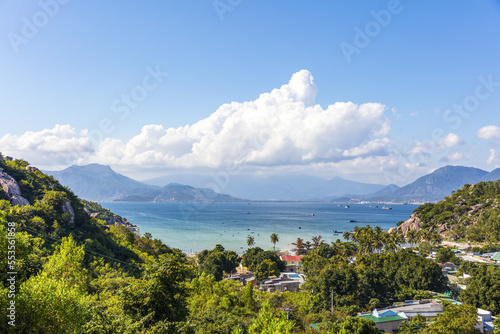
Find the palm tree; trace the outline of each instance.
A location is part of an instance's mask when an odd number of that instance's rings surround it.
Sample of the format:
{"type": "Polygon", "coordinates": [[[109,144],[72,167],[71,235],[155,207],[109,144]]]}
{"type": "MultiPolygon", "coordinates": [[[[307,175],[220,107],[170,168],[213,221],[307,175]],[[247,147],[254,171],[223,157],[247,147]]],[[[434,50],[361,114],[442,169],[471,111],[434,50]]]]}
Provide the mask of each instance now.
{"type": "Polygon", "coordinates": [[[271,241],[272,244],[273,242],[273,248],[275,251],[275,244],[280,241],[279,240],[278,234],[274,233],[272,233],[270,237],[271,241]]]}
{"type": "Polygon", "coordinates": [[[294,243],[290,243],[295,246],[295,248],[291,250],[297,255],[305,255],[306,251],[305,251],[303,239],[299,238],[296,239],[298,240],[294,243]]]}
{"type": "Polygon", "coordinates": [[[312,247],[312,245],[310,241],[306,241],[304,244],[304,247],[307,254],[311,249],[312,247]]]}
{"type": "MultiPolygon", "coordinates": [[[[384,243],[386,238],[386,234],[387,232],[381,230],[380,226],[375,226],[375,228],[368,234],[370,234],[370,238],[373,245],[374,250],[380,252],[384,246],[384,243]]],[[[368,229],[372,229],[368,226],[367,227],[368,229]]]]}
{"type": "Polygon", "coordinates": [[[389,252],[393,252],[397,250],[397,248],[401,246],[404,242],[404,236],[403,236],[401,231],[398,230],[398,231],[391,233],[386,232],[385,239],[384,244],[385,242],[385,250],[389,252]]]}
{"type": "Polygon", "coordinates": [[[314,236],[312,237],[313,249],[314,249],[318,248],[321,243],[322,243],[321,239],[322,239],[321,235],[320,235],[316,237],[314,236]]]}
{"type": "Polygon", "coordinates": [[[406,240],[413,248],[414,246],[414,245],[418,243],[418,234],[416,230],[409,230],[406,235],[406,240]]]}
{"type": "Polygon", "coordinates": [[[255,244],[255,240],[253,236],[249,235],[247,238],[247,245],[250,247],[254,245],[255,244]]]}

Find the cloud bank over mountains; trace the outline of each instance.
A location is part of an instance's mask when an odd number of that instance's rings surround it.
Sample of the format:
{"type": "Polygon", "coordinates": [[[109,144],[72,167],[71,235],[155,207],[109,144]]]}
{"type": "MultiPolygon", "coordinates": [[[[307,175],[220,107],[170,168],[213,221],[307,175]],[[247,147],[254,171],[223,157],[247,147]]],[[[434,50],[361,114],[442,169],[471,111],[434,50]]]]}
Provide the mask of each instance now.
{"type": "MultiPolygon", "coordinates": [[[[0,138],[0,150],[6,154],[25,158],[44,168],[57,166],[61,168],[73,164],[101,163],[132,168],[155,168],[165,170],[178,168],[220,168],[233,167],[266,168],[327,169],[352,173],[377,173],[394,170],[403,163],[405,170],[419,169],[418,164],[399,162],[399,155],[420,154],[429,151],[425,144],[417,143],[408,151],[395,153],[390,135],[392,112],[388,112],[385,106],[379,103],[366,103],[358,105],[351,102],[337,102],[324,108],[314,102],[318,91],[310,71],[302,70],[293,75],[288,83],[268,93],[263,93],[254,101],[226,103],[208,117],[194,124],[176,128],[153,124],[143,126],[141,132],[125,142],[109,136],[94,146],[87,130],[79,131],[69,125],[57,125],[53,128],[37,132],[30,132],[17,136],[7,134],[0,138]]],[[[437,151],[463,145],[464,141],[455,133],[448,133],[437,142],[437,151]]],[[[498,127],[489,126],[479,130],[477,137],[485,139],[500,138],[498,127]]],[[[441,161],[457,161],[463,156],[459,153],[452,152],[441,161]]]]}

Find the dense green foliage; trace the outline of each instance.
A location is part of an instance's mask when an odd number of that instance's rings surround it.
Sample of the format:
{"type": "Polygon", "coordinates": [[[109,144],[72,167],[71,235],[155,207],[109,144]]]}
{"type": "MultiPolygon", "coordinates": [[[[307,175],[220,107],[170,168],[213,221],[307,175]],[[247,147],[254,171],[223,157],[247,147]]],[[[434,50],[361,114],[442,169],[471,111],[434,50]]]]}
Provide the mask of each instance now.
{"type": "Polygon", "coordinates": [[[425,334],[440,334],[444,333],[451,334],[477,334],[481,333],[480,330],[475,328],[477,321],[477,312],[476,308],[470,305],[460,305],[447,304],[443,305],[444,313],[439,315],[433,323],[421,332],[425,334]]]}
{"type": "Polygon", "coordinates": [[[412,318],[411,321],[406,321],[401,323],[399,327],[399,334],[413,334],[420,333],[425,326],[426,326],[426,320],[425,316],[418,314],[418,315],[412,318]]]}
{"type": "Polygon", "coordinates": [[[500,251],[500,244],[487,244],[482,247],[473,247],[471,250],[471,251],[483,254],[486,253],[491,253],[500,251]]]}
{"type": "Polygon", "coordinates": [[[480,182],[475,185],[467,185],[442,201],[434,204],[430,203],[425,204],[419,207],[414,211],[423,222],[422,229],[430,231],[436,231],[440,228],[444,227],[446,231],[445,234],[448,238],[455,239],[460,239],[465,238],[473,242],[485,242],[496,243],[500,242],[500,181],[490,181],[488,182],[480,182]]]}
{"type": "Polygon", "coordinates": [[[377,299],[381,305],[386,305],[393,301],[409,299],[418,296],[426,297],[425,290],[440,291],[445,290],[446,282],[439,266],[432,261],[419,256],[412,251],[403,249],[396,252],[376,253],[358,256],[355,263],[351,263],[336,255],[329,258],[322,257],[317,252],[313,252],[303,259],[303,269],[308,278],[308,288],[321,293],[324,308],[331,304],[331,294],[333,290],[334,305],[338,307],[354,307],[358,309],[369,304],[372,299],[377,299]]]}
{"type": "Polygon", "coordinates": [[[101,205],[95,202],[89,201],[82,199],[81,198],[81,202],[90,213],[98,213],[99,215],[99,219],[103,220],[107,220],[113,216],[113,213],[108,209],[103,208],[101,205]]]}
{"type": "Polygon", "coordinates": [[[206,250],[200,252],[197,256],[199,271],[204,273],[213,275],[217,280],[221,280],[225,274],[230,274],[234,272],[240,263],[241,259],[236,252],[232,251],[226,251],[222,245],[218,244],[214,249],[210,251],[206,250]]]}
{"type": "Polygon", "coordinates": [[[242,260],[242,265],[255,272],[259,267],[265,260],[269,260],[275,263],[277,267],[280,271],[284,271],[286,268],[286,263],[280,259],[278,255],[270,251],[266,251],[259,247],[255,247],[247,250],[247,252],[243,255],[242,260]]]}
{"type": "Polygon", "coordinates": [[[461,268],[462,271],[466,269],[472,277],[468,281],[467,289],[461,292],[461,297],[465,303],[491,311],[494,314],[500,314],[500,267],[482,265],[472,264],[468,264],[467,268],[461,268]]]}
{"type": "Polygon", "coordinates": [[[448,248],[438,248],[436,253],[436,261],[439,263],[449,262],[453,262],[454,264],[458,265],[461,263],[461,259],[458,258],[455,254],[452,249],[448,248]]]}

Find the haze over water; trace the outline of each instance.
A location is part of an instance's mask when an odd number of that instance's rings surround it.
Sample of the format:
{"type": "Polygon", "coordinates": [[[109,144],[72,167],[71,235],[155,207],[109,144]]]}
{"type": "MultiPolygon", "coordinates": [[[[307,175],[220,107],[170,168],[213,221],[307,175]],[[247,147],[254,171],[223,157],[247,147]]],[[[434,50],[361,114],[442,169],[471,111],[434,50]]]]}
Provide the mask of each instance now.
{"type": "Polygon", "coordinates": [[[124,217],[141,228],[141,234],[148,232],[171,247],[179,248],[186,252],[199,251],[206,249],[213,249],[216,244],[221,244],[227,249],[243,253],[248,247],[246,242],[248,234],[255,237],[255,245],[265,249],[271,247],[270,238],[271,233],[278,233],[280,240],[275,246],[283,250],[291,250],[294,246],[290,244],[299,237],[307,241],[313,236],[321,235],[326,242],[331,242],[342,238],[343,231],[351,231],[357,225],[379,226],[385,230],[395,226],[398,221],[407,220],[417,205],[393,205],[391,210],[384,210],[382,204],[351,204],[348,209],[343,205],[328,203],[292,202],[210,203],[130,203],[114,202],[102,204],[113,212],[124,217]],[[334,230],[342,232],[334,236],[334,230]]]}

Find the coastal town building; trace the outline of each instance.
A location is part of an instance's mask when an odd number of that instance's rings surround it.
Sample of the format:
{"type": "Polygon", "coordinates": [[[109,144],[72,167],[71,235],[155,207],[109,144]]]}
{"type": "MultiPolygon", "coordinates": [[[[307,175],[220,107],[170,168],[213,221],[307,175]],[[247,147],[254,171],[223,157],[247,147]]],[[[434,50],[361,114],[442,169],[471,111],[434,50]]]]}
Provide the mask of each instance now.
{"type": "MultiPolygon", "coordinates": [[[[441,301],[435,300],[426,300],[414,301],[406,301],[403,305],[380,310],[375,309],[373,312],[365,313],[358,313],[358,317],[374,320],[377,328],[385,333],[397,333],[399,329],[399,325],[404,321],[410,321],[419,314],[426,318],[426,322],[429,323],[440,314],[444,313],[441,301]]],[[[483,309],[477,309],[477,313],[478,315],[476,328],[486,334],[493,334],[493,320],[491,312],[483,309]]],[[[450,302],[460,304],[460,302],[452,300],[449,300],[450,302]]]]}
{"type": "Polygon", "coordinates": [[[279,279],[274,279],[267,281],[264,282],[258,289],[259,291],[276,292],[283,292],[288,291],[292,292],[295,291],[299,291],[300,282],[299,281],[291,280],[284,280],[281,278],[277,278],[279,279]]]}
{"type": "Polygon", "coordinates": [[[407,321],[407,316],[401,315],[396,312],[392,310],[384,310],[378,311],[376,308],[371,314],[365,314],[357,315],[361,318],[372,320],[376,323],[376,328],[380,331],[384,333],[397,333],[399,326],[403,321],[407,321]]]}
{"type": "Polygon", "coordinates": [[[457,269],[458,271],[458,266],[451,262],[446,262],[444,263],[438,263],[438,264],[441,268],[443,275],[446,275],[456,273],[457,269]]]}
{"type": "Polygon", "coordinates": [[[292,272],[296,272],[300,270],[301,266],[301,259],[305,256],[301,255],[297,255],[299,256],[281,256],[282,261],[286,262],[286,271],[292,272]]]}

